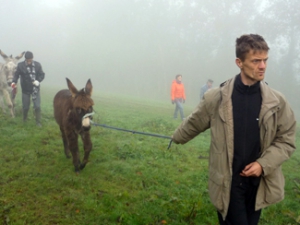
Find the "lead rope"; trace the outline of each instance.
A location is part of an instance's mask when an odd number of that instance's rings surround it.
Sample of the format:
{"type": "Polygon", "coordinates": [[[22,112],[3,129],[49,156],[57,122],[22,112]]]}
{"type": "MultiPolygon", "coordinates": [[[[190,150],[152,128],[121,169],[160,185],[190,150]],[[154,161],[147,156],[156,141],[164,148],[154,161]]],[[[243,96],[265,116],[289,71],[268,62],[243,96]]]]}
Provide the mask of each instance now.
{"type": "MultiPolygon", "coordinates": [[[[129,132],[135,134],[141,134],[143,135],[152,136],[160,138],[170,139],[170,141],[168,145],[168,150],[171,146],[172,142],[172,137],[158,134],[142,132],[138,131],[130,130],[116,127],[108,126],[104,124],[98,124],[93,121],[90,118],[90,124],[91,124],[95,126],[100,126],[106,128],[113,129],[121,131],[129,132]]],[[[82,119],[83,120],[88,117],[94,114],[94,112],[92,112],[84,115],[82,119]]]]}

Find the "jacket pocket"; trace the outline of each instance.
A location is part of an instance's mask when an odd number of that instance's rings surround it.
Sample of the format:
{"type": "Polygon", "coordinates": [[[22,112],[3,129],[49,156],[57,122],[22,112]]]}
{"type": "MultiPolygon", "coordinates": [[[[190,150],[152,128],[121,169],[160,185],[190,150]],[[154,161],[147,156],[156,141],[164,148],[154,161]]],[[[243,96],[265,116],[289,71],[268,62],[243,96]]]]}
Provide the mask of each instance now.
{"type": "Polygon", "coordinates": [[[266,203],[271,204],[281,201],[284,197],[284,188],[285,180],[281,170],[281,167],[279,167],[272,173],[266,176],[262,177],[263,181],[264,179],[265,187],[265,199],[266,203]]]}
{"type": "Polygon", "coordinates": [[[225,138],[221,137],[219,137],[213,138],[212,136],[211,141],[211,149],[210,149],[212,153],[216,154],[220,154],[224,152],[225,146],[226,148],[225,138]]]}
{"type": "Polygon", "coordinates": [[[223,211],[224,207],[223,200],[223,188],[224,176],[220,174],[217,172],[210,172],[208,186],[209,190],[209,194],[212,204],[216,207],[218,211],[223,211]]]}
{"type": "Polygon", "coordinates": [[[211,132],[211,149],[212,153],[220,154],[220,153],[224,152],[224,150],[226,147],[226,142],[224,126],[222,122],[220,121],[214,121],[216,120],[212,121],[211,132]]]}

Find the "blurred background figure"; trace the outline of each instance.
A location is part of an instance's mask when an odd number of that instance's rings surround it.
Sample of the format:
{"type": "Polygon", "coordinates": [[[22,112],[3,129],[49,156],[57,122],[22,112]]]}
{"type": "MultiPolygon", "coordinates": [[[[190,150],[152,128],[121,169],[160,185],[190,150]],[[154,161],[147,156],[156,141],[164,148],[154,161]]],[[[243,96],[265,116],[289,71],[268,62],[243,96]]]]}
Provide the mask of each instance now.
{"type": "Polygon", "coordinates": [[[213,80],[209,79],[208,79],[206,83],[206,84],[201,87],[200,96],[200,101],[202,100],[205,93],[212,88],[213,80]]]}
{"type": "Polygon", "coordinates": [[[177,74],[174,81],[173,79],[171,90],[171,96],[172,104],[174,104],[175,102],[176,105],[174,113],[174,119],[176,119],[179,110],[181,117],[182,120],[184,120],[183,103],[185,103],[185,99],[186,99],[184,86],[182,82],[182,75],[178,74],[178,76],[177,74]]]}

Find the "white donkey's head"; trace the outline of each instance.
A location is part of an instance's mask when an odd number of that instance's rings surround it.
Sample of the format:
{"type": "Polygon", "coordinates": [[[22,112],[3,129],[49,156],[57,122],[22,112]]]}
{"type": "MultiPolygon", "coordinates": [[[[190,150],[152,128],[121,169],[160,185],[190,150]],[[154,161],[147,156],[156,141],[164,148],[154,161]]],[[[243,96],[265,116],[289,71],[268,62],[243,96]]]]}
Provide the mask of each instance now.
{"type": "Polygon", "coordinates": [[[13,58],[11,54],[11,56],[8,56],[0,50],[0,54],[3,58],[5,61],[5,62],[2,67],[3,71],[1,72],[5,74],[7,83],[9,86],[12,83],[13,77],[16,70],[18,60],[22,58],[25,53],[26,52],[22,52],[20,55],[13,58]]]}

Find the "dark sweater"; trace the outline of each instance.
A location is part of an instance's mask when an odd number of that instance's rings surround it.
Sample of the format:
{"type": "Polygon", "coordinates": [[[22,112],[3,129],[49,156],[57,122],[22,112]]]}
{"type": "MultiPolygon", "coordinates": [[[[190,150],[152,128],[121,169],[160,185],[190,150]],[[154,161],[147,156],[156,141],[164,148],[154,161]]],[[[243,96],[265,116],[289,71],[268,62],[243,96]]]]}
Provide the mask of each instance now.
{"type": "MultiPolygon", "coordinates": [[[[234,89],[232,95],[233,112],[234,130],[234,148],[233,171],[233,181],[236,181],[238,183],[244,181],[245,179],[239,175],[245,166],[255,161],[259,157],[260,147],[260,143],[259,120],[258,120],[262,102],[262,99],[260,89],[260,81],[251,86],[244,85],[241,80],[241,76],[237,75],[234,85],[234,89]]],[[[255,178],[251,177],[255,184],[257,183],[255,178]]]]}

